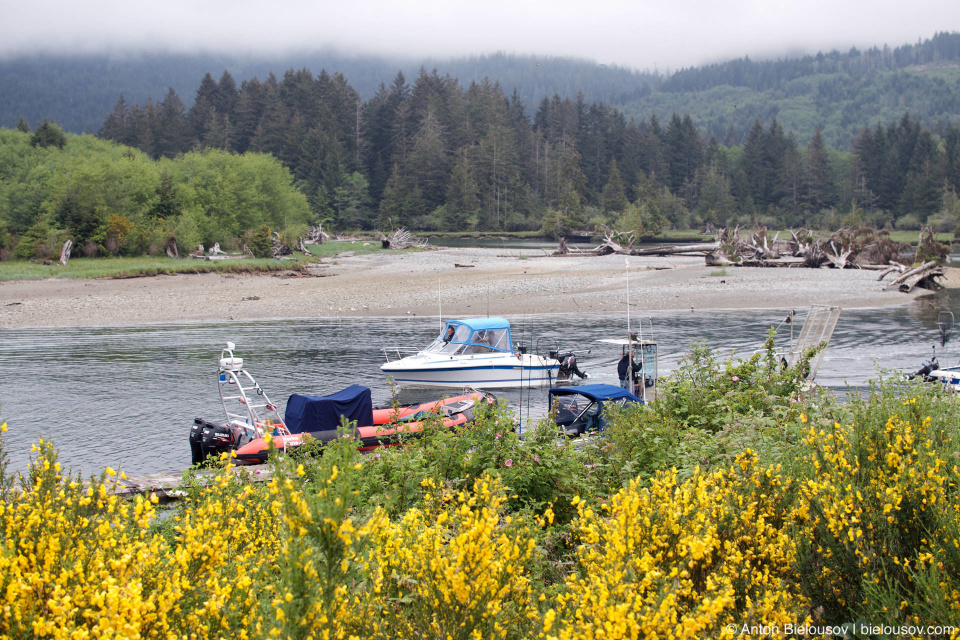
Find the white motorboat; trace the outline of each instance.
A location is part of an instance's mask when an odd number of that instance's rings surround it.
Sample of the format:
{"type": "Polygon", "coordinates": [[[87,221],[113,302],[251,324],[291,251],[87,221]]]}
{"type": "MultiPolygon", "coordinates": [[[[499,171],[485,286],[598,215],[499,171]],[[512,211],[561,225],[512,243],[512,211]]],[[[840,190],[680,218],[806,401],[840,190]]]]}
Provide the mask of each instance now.
{"type": "Polygon", "coordinates": [[[521,346],[514,351],[509,322],[502,318],[475,318],[447,321],[440,335],[425,348],[405,357],[400,349],[383,349],[387,362],[380,367],[398,385],[412,387],[460,388],[466,386],[477,388],[505,388],[549,386],[556,381],[561,364],[555,354],[547,355],[530,354],[521,346]]]}
{"type": "MultiPolygon", "coordinates": [[[[955,392],[960,392],[960,365],[941,368],[936,354],[936,345],[933,345],[933,356],[923,363],[920,369],[906,377],[910,379],[919,378],[928,382],[940,382],[948,389],[955,392]]],[[[940,338],[941,348],[945,348],[955,326],[954,313],[947,311],[940,311],[937,323],[940,338]]]]}

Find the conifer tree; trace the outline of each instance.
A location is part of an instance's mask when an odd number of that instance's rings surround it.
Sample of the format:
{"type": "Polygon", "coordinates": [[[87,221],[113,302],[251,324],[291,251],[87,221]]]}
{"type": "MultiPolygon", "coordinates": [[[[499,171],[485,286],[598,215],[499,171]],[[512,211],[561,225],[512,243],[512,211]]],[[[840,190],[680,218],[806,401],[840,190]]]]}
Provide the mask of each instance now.
{"type": "Polygon", "coordinates": [[[818,126],[813,138],[807,146],[805,160],[805,199],[815,213],[835,205],[834,195],[835,189],[833,172],[830,165],[821,130],[818,126]]]}
{"type": "Polygon", "coordinates": [[[602,200],[603,208],[607,211],[621,213],[626,210],[629,203],[625,191],[617,164],[616,160],[612,159],[609,166],[607,182],[603,189],[602,200]]]}

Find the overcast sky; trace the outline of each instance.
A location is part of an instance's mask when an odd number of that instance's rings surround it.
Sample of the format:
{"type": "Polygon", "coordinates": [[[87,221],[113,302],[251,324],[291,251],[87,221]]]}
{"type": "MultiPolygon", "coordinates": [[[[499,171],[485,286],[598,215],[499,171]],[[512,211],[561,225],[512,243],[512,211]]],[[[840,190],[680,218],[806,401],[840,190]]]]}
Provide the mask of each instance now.
{"type": "Polygon", "coordinates": [[[641,69],[663,71],[749,55],[754,59],[885,44],[897,46],[933,36],[937,31],[960,31],[960,0],[579,0],[476,0],[469,2],[426,0],[387,1],[383,0],[102,0],[0,0],[0,57],[40,51],[62,53],[124,52],[131,50],[191,52],[198,51],[237,54],[289,53],[293,49],[333,48],[342,53],[445,57],[497,52],[579,57],[641,69]]]}

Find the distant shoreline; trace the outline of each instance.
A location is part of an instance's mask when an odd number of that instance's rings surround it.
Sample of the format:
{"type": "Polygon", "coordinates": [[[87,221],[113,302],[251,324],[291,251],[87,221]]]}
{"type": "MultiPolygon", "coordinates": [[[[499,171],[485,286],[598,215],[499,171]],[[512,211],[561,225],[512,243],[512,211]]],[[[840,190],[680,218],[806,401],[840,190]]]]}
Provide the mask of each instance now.
{"type": "MultiPolygon", "coordinates": [[[[11,281],[0,283],[0,328],[104,326],[177,322],[298,318],[436,315],[441,304],[443,316],[500,315],[567,313],[620,313],[625,307],[627,282],[624,256],[557,258],[523,249],[458,248],[418,252],[394,252],[339,257],[315,270],[321,277],[280,274],[191,274],[127,279],[11,281]]],[[[705,267],[702,257],[629,257],[630,308],[639,312],[690,309],[800,308],[819,303],[851,308],[881,307],[906,304],[929,292],[901,293],[895,289],[885,290],[875,271],[789,268],[705,267]]],[[[947,268],[947,286],[960,286],[958,269],[947,268]]]]}

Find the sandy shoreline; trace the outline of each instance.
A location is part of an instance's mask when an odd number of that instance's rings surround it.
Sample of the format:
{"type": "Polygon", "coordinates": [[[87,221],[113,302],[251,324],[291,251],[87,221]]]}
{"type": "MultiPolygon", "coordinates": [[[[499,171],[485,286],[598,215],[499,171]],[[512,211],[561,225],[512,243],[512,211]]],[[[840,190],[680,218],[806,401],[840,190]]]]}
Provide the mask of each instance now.
{"type": "MultiPolygon", "coordinates": [[[[321,277],[292,277],[288,274],[270,275],[197,274],[126,279],[17,281],[0,282],[0,328],[96,326],[201,321],[366,316],[437,315],[439,296],[444,316],[501,315],[509,317],[525,313],[619,313],[625,307],[626,271],[623,256],[556,258],[536,255],[529,250],[459,248],[428,251],[338,257],[315,270],[321,277]]],[[[885,290],[875,271],[790,269],[727,268],[724,276],[695,257],[631,257],[629,269],[631,309],[654,311],[686,309],[800,308],[819,303],[855,308],[903,305],[928,292],[901,293],[895,289],[885,290]]],[[[947,268],[947,286],[960,286],[960,275],[947,268]]]]}

